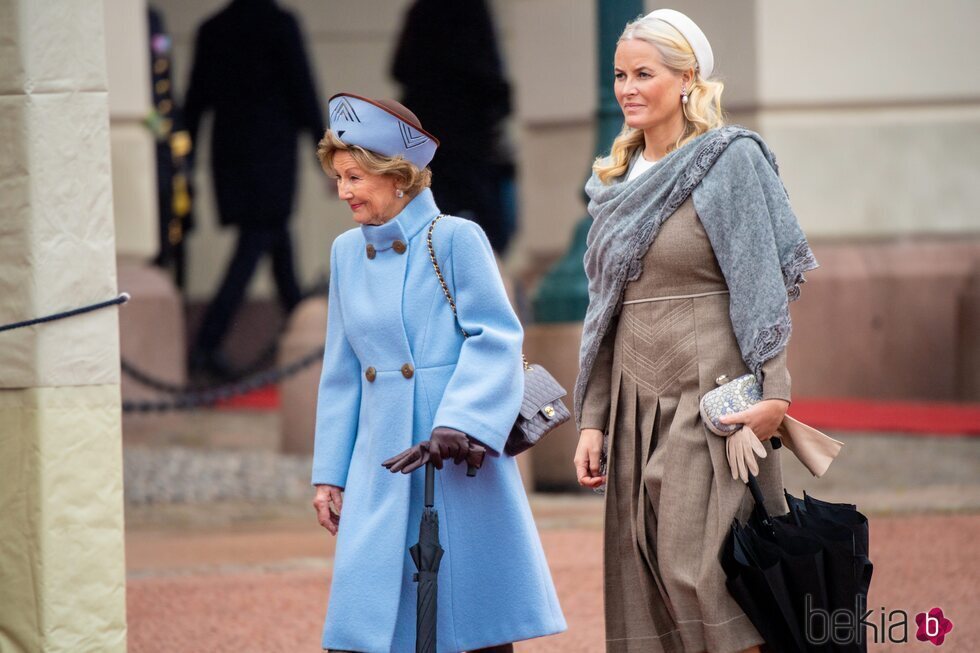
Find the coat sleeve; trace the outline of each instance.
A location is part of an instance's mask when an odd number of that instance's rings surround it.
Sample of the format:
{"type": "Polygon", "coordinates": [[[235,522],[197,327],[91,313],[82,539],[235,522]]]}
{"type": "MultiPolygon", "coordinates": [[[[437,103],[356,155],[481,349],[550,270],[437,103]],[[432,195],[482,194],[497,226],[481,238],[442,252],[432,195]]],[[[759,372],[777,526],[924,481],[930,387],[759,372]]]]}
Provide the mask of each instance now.
{"type": "Polygon", "coordinates": [[[433,425],[453,428],[468,434],[498,453],[502,451],[522,403],[524,378],[521,358],[523,330],[506,294],[489,241],[477,224],[462,220],[452,234],[450,261],[459,324],[469,336],[464,340],[456,367],[437,410],[433,425]]]}
{"type": "Polygon", "coordinates": [[[313,485],[327,484],[341,487],[345,486],[357,432],[361,398],[360,363],[349,342],[345,328],[339,291],[337,255],[337,246],[335,241],[331,255],[331,271],[329,284],[327,332],[322,372],[318,390],[312,480],[313,485]]]}

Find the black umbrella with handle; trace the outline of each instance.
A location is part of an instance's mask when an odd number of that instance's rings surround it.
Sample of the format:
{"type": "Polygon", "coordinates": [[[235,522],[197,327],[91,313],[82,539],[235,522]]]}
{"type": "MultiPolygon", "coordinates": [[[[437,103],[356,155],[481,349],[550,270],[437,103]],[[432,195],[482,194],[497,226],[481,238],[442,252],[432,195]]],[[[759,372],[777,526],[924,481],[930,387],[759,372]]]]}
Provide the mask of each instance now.
{"type": "Polygon", "coordinates": [[[416,653],[436,653],[437,632],[438,574],[444,551],[439,542],[439,525],[438,514],[434,507],[434,492],[435,470],[442,468],[444,460],[467,464],[467,477],[474,477],[484,461],[486,448],[462,432],[444,427],[437,427],[433,432],[430,440],[415,445],[381,464],[392,472],[410,473],[425,465],[424,508],[420,523],[418,542],[408,549],[417,570],[413,578],[417,583],[417,622],[416,653]]]}
{"type": "Polygon", "coordinates": [[[769,646],[763,649],[780,653],[865,653],[868,647],[857,619],[866,601],[872,568],[868,554],[868,521],[852,504],[831,504],[806,496],[803,501],[785,493],[790,513],[774,517],[767,512],[756,478],[750,475],[748,485],[755,501],[754,513],[746,523],[734,522],[722,556],[729,591],[769,646]],[[840,609],[850,612],[853,631],[842,637],[831,631],[831,615],[840,609]]]}
{"type": "Polygon", "coordinates": [[[419,541],[408,549],[418,571],[413,577],[417,583],[417,626],[416,653],[436,652],[438,576],[440,562],[444,552],[439,543],[439,531],[438,514],[434,507],[434,483],[435,467],[431,461],[425,465],[425,503],[419,531],[419,541]]]}

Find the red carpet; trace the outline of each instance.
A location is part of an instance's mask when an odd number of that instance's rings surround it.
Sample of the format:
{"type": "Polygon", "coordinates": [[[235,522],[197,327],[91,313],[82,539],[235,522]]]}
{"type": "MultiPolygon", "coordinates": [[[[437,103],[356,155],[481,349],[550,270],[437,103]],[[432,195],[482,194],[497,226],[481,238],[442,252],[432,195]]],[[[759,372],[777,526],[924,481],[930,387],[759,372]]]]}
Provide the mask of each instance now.
{"type": "Polygon", "coordinates": [[[279,406],[279,387],[276,385],[272,385],[217,403],[216,407],[220,409],[269,411],[278,410],[279,406]]]}
{"type": "MultiPolygon", "coordinates": [[[[943,435],[980,435],[980,404],[927,402],[880,401],[853,399],[811,399],[795,399],[789,412],[795,418],[816,428],[841,431],[898,432],[943,435]]],[[[218,404],[218,408],[237,410],[277,410],[279,406],[279,391],[277,386],[270,386],[218,404]]]]}
{"type": "Polygon", "coordinates": [[[901,432],[942,435],[980,435],[980,404],[927,402],[880,401],[853,399],[795,399],[789,411],[791,416],[816,428],[831,430],[890,432],[901,432]]]}

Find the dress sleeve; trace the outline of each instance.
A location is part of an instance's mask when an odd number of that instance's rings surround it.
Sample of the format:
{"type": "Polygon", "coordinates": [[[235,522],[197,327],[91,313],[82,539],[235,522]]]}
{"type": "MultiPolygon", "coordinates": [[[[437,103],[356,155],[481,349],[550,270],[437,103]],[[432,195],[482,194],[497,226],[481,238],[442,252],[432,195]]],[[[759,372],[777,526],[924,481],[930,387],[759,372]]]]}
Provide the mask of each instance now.
{"type": "Polygon", "coordinates": [[[328,320],[322,372],[318,392],[313,461],[312,484],[317,485],[326,484],[341,487],[345,486],[356,437],[359,419],[361,392],[360,363],[349,342],[345,328],[339,291],[339,281],[337,269],[337,247],[335,242],[331,255],[331,271],[329,283],[328,310],[328,320]]]}
{"type": "Polygon", "coordinates": [[[468,221],[461,221],[452,234],[449,266],[453,275],[452,283],[459,324],[468,335],[463,343],[457,364],[436,412],[433,426],[454,428],[475,438],[497,453],[502,452],[519,410],[523,395],[524,376],[521,355],[523,340],[523,330],[506,294],[489,241],[480,226],[468,221]]]}
{"type": "Polygon", "coordinates": [[[610,325],[598,351],[583,398],[579,430],[589,428],[607,431],[610,412],[612,366],[616,325],[615,321],[610,325]]]}
{"type": "Polygon", "coordinates": [[[763,399],[780,399],[791,402],[791,377],[787,365],[787,351],[785,347],[780,353],[766,361],[762,366],[763,384],[763,399]]]}

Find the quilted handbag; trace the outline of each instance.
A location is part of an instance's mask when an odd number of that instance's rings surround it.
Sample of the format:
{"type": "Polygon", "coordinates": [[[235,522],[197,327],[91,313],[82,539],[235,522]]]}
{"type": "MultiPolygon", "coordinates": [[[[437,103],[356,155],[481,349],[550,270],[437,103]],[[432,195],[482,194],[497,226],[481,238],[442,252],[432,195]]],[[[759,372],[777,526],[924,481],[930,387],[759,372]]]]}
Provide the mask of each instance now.
{"type": "MultiPolygon", "coordinates": [[[[561,399],[568,393],[542,365],[530,365],[522,355],[525,374],[524,393],[520,410],[505,445],[504,452],[509,455],[515,456],[532,447],[547,434],[570,419],[570,412],[561,399]]],[[[454,315],[458,318],[455,303],[439,267],[432,243],[432,234],[436,224],[444,215],[440,214],[431,223],[428,231],[427,244],[432,264],[441,286],[454,315]]],[[[459,327],[463,336],[468,337],[466,331],[459,327]]]]}

